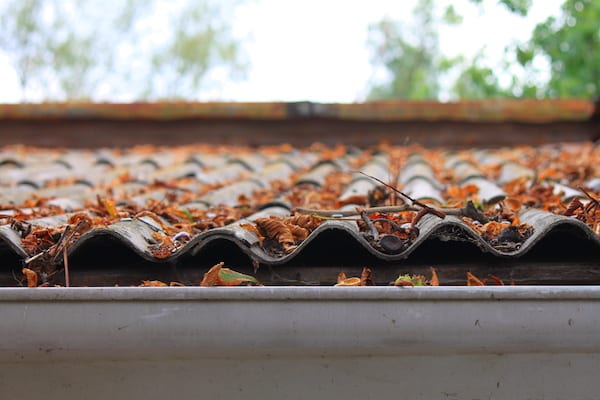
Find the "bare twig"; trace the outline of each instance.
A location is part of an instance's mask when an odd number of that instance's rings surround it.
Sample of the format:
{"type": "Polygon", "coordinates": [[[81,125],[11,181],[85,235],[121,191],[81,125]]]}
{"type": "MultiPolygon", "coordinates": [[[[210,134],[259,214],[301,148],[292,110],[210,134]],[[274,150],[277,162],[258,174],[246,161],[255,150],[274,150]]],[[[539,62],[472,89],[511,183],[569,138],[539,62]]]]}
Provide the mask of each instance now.
{"type": "Polygon", "coordinates": [[[46,250],[45,250],[41,252],[24,260],[24,263],[27,264],[28,264],[43,256],[46,252],[46,250]]]}
{"type": "MultiPolygon", "coordinates": [[[[417,212],[427,210],[423,216],[429,213],[429,210],[409,205],[404,205],[400,206],[389,206],[366,208],[358,210],[330,210],[312,209],[299,207],[294,209],[295,212],[312,215],[316,218],[328,220],[358,220],[350,217],[359,216],[362,211],[368,215],[375,214],[382,214],[409,211],[413,211],[417,212]]],[[[489,222],[489,220],[482,212],[477,209],[470,200],[463,208],[438,208],[428,207],[445,215],[449,215],[461,217],[468,217],[483,223],[489,222]]]]}
{"type": "Polygon", "coordinates": [[[412,220],[411,224],[411,228],[415,228],[417,224],[425,215],[429,213],[428,211],[430,210],[424,208],[420,210],[419,211],[412,220]]]}
{"type": "Polygon", "coordinates": [[[360,211],[360,215],[362,219],[365,223],[369,229],[372,235],[374,241],[378,241],[379,239],[379,233],[377,229],[375,227],[372,220],[370,218],[364,211],[360,211]]]}
{"type": "Polygon", "coordinates": [[[591,201],[594,205],[594,207],[600,207],[600,200],[594,197],[587,191],[582,187],[578,187],[578,189],[582,191],[591,201]]]}
{"type": "Polygon", "coordinates": [[[440,210],[430,206],[415,199],[411,197],[389,184],[378,178],[365,173],[361,171],[357,171],[360,173],[378,182],[399,194],[410,201],[412,205],[415,205],[422,208],[427,210],[426,214],[429,213],[434,215],[444,220],[446,214],[440,210]]]}
{"type": "MultiPolygon", "coordinates": [[[[311,214],[311,216],[317,219],[324,220],[348,221],[356,221],[360,220],[360,218],[354,217],[338,217],[337,215],[331,216],[319,215],[319,213],[314,213],[316,214],[311,214]]],[[[357,216],[359,214],[355,213],[352,215],[357,216]]]]}
{"type": "Polygon", "coordinates": [[[70,287],[70,279],[68,263],[67,249],[66,245],[64,248],[63,246],[63,257],[65,276],[65,285],[66,287],[70,287]]]}
{"type": "MultiPolygon", "coordinates": [[[[305,214],[314,214],[315,216],[328,217],[333,217],[337,216],[342,217],[346,217],[355,216],[360,214],[360,212],[353,210],[330,210],[312,209],[300,207],[296,207],[294,211],[305,214]]],[[[408,211],[417,211],[420,209],[409,205],[402,205],[400,206],[391,206],[375,207],[360,209],[367,214],[382,213],[388,213],[408,211]]]]}
{"type": "Polygon", "coordinates": [[[419,202],[391,185],[378,178],[361,171],[355,171],[365,176],[378,182],[388,188],[399,194],[403,197],[408,200],[414,205],[420,205],[419,202]]]}
{"type": "Polygon", "coordinates": [[[74,236],[83,230],[83,228],[89,223],[85,220],[81,220],[72,230],[68,225],[63,234],[59,240],[54,246],[56,246],[53,252],[54,256],[52,262],[56,264],[63,250],[67,249],[71,242],[74,236]]]}

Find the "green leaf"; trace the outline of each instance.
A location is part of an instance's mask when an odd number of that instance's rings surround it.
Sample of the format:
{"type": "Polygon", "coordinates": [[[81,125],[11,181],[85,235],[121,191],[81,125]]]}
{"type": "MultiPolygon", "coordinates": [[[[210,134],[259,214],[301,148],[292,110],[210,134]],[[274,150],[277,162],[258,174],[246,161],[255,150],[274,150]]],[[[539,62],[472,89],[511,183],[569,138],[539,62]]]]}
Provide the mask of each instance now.
{"type": "Polygon", "coordinates": [[[252,284],[255,285],[260,283],[255,278],[249,275],[243,274],[228,268],[221,268],[218,275],[220,282],[222,286],[236,286],[252,284]]]}
{"type": "Polygon", "coordinates": [[[185,215],[189,221],[189,222],[193,223],[194,222],[194,218],[190,211],[187,208],[183,207],[182,206],[181,211],[184,215],[185,213],[185,215]]]}
{"type": "Polygon", "coordinates": [[[448,5],[450,6],[447,6],[444,12],[443,21],[451,25],[457,25],[463,22],[463,17],[459,14],[457,12],[453,5],[448,5]]]}
{"type": "Polygon", "coordinates": [[[512,12],[522,16],[526,16],[527,15],[532,3],[532,0],[499,0],[499,3],[505,6],[512,12]]]}
{"type": "Polygon", "coordinates": [[[522,65],[524,66],[528,64],[533,60],[535,53],[533,49],[531,48],[527,48],[520,46],[516,48],[516,51],[517,61],[522,65]]]}
{"type": "Polygon", "coordinates": [[[394,282],[394,286],[426,286],[426,280],[425,276],[421,275],[413,275],[405,274],[399,276],[394,282]]]}

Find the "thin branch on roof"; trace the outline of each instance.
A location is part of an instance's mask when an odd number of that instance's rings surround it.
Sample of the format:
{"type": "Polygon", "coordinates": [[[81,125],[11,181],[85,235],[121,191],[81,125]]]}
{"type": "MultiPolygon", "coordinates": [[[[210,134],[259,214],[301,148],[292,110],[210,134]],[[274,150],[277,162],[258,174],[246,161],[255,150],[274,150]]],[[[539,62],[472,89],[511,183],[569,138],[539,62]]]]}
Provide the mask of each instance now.
{"type": "Polygon", "coordinates": [[[411,197],[389,184],[378,178],[365,173],[361,171],[357,171],[360,173],[378,182],[392,190],[398,194],[399,194],[410,201],[412,205],[414,205],[426,210],[428,211],[426,212],[432,214],[442,219],[444,219],[446,215],[440,210],[436,208],[430,206],[411,197]]]}
{"type": "Polygon", "coordinates": [[[65,285],[66,287],[70,287],[70,279],[68,263],[67,246],[63,247],[63,257],[65,276],[65,285]]]}
{"type": "MultiPolygon", "coordinates": [[[[408,211],[413,211],[418,212],[425,209],[405,204],[398,206],[385,206],[366,208],[362,208],[354,210],[326,210],[298,207],[294,208],[294,212],[305,214],[310,214],[318,218],[327,219],[338,220],[350,217],[360,216],[363,212],[368,215],[382,213],[394,213],[408,211]]],[[[428,205],[426,209],[432,209],[443,214],[461,217],[468,217],[483,223],[489,222],[489,219],[480,211],[476,208],[472,201],[468,201],[464,207],[460,208],[455,207],[449,208],[435,208],[428,205]]],[[[356,218],[351,219],[356,221],[356,218]]]]}

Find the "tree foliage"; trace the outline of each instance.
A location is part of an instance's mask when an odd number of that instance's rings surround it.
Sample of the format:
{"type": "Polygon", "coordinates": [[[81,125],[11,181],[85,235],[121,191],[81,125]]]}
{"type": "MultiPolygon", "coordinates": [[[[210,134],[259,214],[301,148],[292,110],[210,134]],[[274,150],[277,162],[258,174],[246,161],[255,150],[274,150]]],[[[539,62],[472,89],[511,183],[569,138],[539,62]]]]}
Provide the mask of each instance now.
{"type": "MultiPolygon", "coordinates": [[[[444,25],[459,25],[462,21],[462,17],[452,5],[445,8],[440,16],[436,15],[436,4],[434,0],[420,0],[411,15],[415,25],[408,26],[399,21],[393,21],[386,19],[370,28],[371,47],[374,51],[373,61],[376,67],[382,67],[388,72],[389,80],[375,85],[371,88],[368,98],[373,99],[382,99],[397,98],[417,100],[422,99],[438,99],[440,94],[440,82],[450,70],[460,69],[459,75],[451,89],[451,96],[464,98],[505,97],[511,92],[499,86],[498,80],[491,68],[482,65],[483,51],[472,60],[467,60],[463,57],[449,58],[441,55],[439,45],[439,26],[444,25]]],[[[514,9],[521,14],[529,1],[515,0],[500,1],[510,9],[514,9]]],[[[481,3],[481,0],[471,0],[476,3],[481,3]]]]}
{"type": "Polygon", "coordinates": [[[479,99],[492,98],[509,97],[513,94],[509,89],[503,88],[500,84],[494,70],[488,66],[481,64],[481,59],[484,53],[479,53],[471,62],[465,63],[460,72],[452,87],[452,92],[457,98],[468,99],[479,99]]]}
{"type": "Polygon", "coordinates": [[[440,23],[460,23],[460,18],[452,7],[446,9],[443,17],[436,16],[434,12],[434,0],[424,0],[419,2],[413,11],[413,20],[414,26],[406,26],[399,22],[385,19],[370,28],[370,41],[374,52],[373,61],[376,66],[384,68],[391,76],[391,81],[373,86],[369,95],[369,99],[403,98],[412,100],[437,98],[439,94],[439,75],[447,67],[448,61],[440,56],[438,35],[437,28],[440,23]]]}
{"type": "Polygon", "coordinates": [[[550,63],[551,77],[544,91],[544,95],[550,97],[592,97],[600,95],[600,2],[596,0],[566,0],[562,7],[562,15],[558,17],[550,17],[544,22],[536,26],[530,42],[517,49],[519,62],[523,65],[528,66],[536,55],[546,56],[550,63]]]}
{"type": "Polygon", "coordinates": [[[167,2],[156,0],[126,0],[107,7],[104,0],[9,0],[0,10],[0,50],[8,56],[17,75],[22,92],[22,100],[69,99],[102,98],[133,100],[182,97],[197,98],[203,89],[219,79],[211,79],[207,83],[207,77],[217,69],[221,75],[234,75],[244,71],[241,52],[227,22],[235,6],[233,1],[217,3],[206,0],[189,0],[181,2],[167,2]]]}
{"type": "MultiPolygon", "coordinates": [[[[562,7],[562,14],[557,17],[551,17],[536,26],[530,39],[525,42],[507,45],[502,65],[495,67],[486,64],[483,48],[472,60],[461,57],[447,59],[439,54],[438,28],[442,24],[451,22],[460,23],[461,16],[455,9],[445,11],[449,18],[434,19],[435,4],[433,0],[419,1],[420,6],[415,9],[413,19],[419,21],[411,39],[399,22],[384,20],[372,28],[372,36],[381,38],[374,45],[374,65],[385,68],[389,77],[388,81],[373,86],[369,97],[373,99],[396,98],[439,98],[440,81],[452,75],[454,80],[449,89],[451,98],[538,97],[584,97],[589,98],[600,95],[600,2],[596,0],[566,0],[562,7]],[[550,79],[546,82],[539,79],[539,69],[534,64],[537,59],[546,59],[550,67],[550,79]],[[516,77],[509,66],[521,65],[523,73],[516,77]],[[500,81],[501,75],[508,78],[503,85],[500,81]],[[445,74],[454,70],[454,74],[445,74]]],[[[515,15],[526,16],[531,6],[532,0],[496,0],[515,15]]],[[[470,0],[484,8],[484,0],[470,0]]]]}
{"type": "MultiPolygon", "coordinates": [[[[532,4],[532,0],[498,0],[498,3],[504,6],[512,12],[522,16],[526,16],[527,15],[532,4]]],[[[471,0],[471,2],[482,5],[483,0],[471,0]]]]}

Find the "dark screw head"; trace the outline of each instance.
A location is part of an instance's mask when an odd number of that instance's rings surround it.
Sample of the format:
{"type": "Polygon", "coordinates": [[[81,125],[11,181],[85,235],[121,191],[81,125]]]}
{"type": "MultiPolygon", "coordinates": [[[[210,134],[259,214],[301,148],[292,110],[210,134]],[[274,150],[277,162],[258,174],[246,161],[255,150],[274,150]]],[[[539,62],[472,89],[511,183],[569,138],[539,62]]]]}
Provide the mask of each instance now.
{"type": "Polygon", "coordinates": [[[379,244],[384,251],[390,253],[399,253],[404,249],[405,241],[397,236],[393,235],[383,235],[379,240],[379,244]]]}
{"type": "Polygon", "coordinates": [[[523,241],[523,238],[515,226],[510,226],[501,231],[497,238],[498,242],[511,242],[518,243],[523,241]]]}

